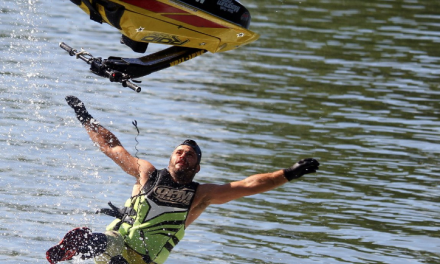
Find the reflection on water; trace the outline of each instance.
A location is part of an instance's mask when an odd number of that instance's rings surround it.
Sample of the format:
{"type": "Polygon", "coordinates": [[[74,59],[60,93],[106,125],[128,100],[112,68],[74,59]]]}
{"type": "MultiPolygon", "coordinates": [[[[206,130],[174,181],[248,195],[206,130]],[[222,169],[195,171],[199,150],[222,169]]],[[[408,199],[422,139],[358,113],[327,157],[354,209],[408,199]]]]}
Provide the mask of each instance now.
{"type": "Polygon", "coordinates": [[[325,1],[245,1],[254,18],[250,28],[262,35],[257,42],[234,51],[218,54],[210,54],[143,78],[143,93],[137,94],[90,74],[85,64],[69,56],[57,46],[60,41],[90,50],[95,56],[136,56],[118,42],[119,34],[107,26],[94,23],[67,1],[57,6],[46,0],[19,1],[5,0],[0,5],[0,50],[2,58],[0,82],[0,149],[2,156],[0,167],[0,237],[0,263],[45,263],[44,252],[70,228],[86,225],[100,232],[112,218],[92,214],[110,200],[116,204],[121,203],[130,195],[132,181],[94,147],[64,102],[65,95],[73,94],[84,100],[93,115],[118,135],[125,146],[134,153],[136,131],[131,125],[131,120],[137,119],[141,131],[139,153],[158,167],[166,166],[169,155],[176,144],[186,137],[196,138],[205,152],[198,181],[219,183],[241,179],[245,176],[289,166],[299,158],[310,156],[318,158],[322,164],[320,172],[269,192],[209,208],[188,230],[185,238],[170,257],[170,263],[439,263],[439,159],[440,59],[440,4],[435,1],[325,1]]]}

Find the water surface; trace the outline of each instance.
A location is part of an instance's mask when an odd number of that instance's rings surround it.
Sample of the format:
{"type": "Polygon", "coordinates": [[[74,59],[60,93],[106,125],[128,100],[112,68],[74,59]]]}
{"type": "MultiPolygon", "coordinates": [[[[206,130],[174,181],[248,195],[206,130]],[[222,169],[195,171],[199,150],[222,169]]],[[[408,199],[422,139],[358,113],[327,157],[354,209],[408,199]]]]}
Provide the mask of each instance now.
{"type": "MultiPolygon", "coordinates": [[[[319,172],[265,193],[210,207],[187,231],[187,235],[170,256],[169,263],[440,263],[440,217],[439,213],[440,101],[440,5],[437,1],[407,0],[338,1],[328,0],[293,1],[245,1],[253,17],[251,29],[262,35],[258,41],[234,51],[218,54],[208,54],[183,64],[142,78],[143,93],[138,94],[90,73],[86,64],[67,55],[58,45],[61,40],[76,48],[84,48],[96,56],[137,56],[119,43],[119,33],[108,26],[95,23],[68,1],[28,0],[4,0],[0,5],[0,51],[2,62],[0,69],[0,209],[0,263],[46,263],[45,252],[69,230],[78,226],[88,226],[99,233],[113,219],[92,213],[108,203],[121,204],[130,196],[133,181],[93,146],[64,100],[65,95],[76,95],[85,102],[92,115],[117,135],[130,152],[148,160],[158,167],[165,167],[173,148],[186,138],[195,138],[203,149],[202,169],[196,179],[203,183],[222,183],[290,166],[300,158],[313,156],[323,164],[319,172]],[[136,119],[141,132],[139,136],[131,123],[136,119]]],[[[164,48],[152,45],[151,52],[164,48]]]]}

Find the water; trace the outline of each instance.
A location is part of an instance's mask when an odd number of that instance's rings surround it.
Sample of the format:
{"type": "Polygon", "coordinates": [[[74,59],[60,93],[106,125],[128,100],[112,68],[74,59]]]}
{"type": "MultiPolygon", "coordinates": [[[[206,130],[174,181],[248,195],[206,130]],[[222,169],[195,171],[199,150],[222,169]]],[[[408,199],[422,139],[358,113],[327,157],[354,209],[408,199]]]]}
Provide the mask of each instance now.
{"type": "MultiPolygon", "coordinates": [[[[93,146],[64,100],[65,95],[74,94],[86,103],[92,115],[117,135],[129,151],[147,159],[159,168],[167,166],[169,156],[174,147],[187,137],[196,139],[203,149],[202,169],[197,178],[201,183],[221,183],[289,166],[300,158],[314,156],[323,164],[319,172],[266,193],[240,199],[224,205],[212,206],[187,230],[187,235],[170,256],[169,263],[440,263],[440,208],[439,204],[440,110],[440,2],[424,0],[320,1],[245,1],[253,16],[251,29],[261,34],[261,39],[250,45],[228,53],[206,55],[175,67],[142,78],[143,93],[137,94],[88,72],[86,64],[69,56],[57,46],[61,40],[76,48],[83,47],[96,56],[136,56],[118,42],[119,34],[108,26],[94,23],[69,1],[29,0],[3,0],[0,6],[0,52],[2,60],[0,71],[0,152],[0,263],[46,263],[44,252],[72,228],[84,225],[101,232],[112,219],[106,216],[96,216],[93,212],[107,203],[122,204],[130,194],[133,181],[93,146]],[[135,141],[136,130],[130,123],[137,119],[141,133],[135,141]]],[[[152,45],[151,52],[163,48],[152,45]]]]}

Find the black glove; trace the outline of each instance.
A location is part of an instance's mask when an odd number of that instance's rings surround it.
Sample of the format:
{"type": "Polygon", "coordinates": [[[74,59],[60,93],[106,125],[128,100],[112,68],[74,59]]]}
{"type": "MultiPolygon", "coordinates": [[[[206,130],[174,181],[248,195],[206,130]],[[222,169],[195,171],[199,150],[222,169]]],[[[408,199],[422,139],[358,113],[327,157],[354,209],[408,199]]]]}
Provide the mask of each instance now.
{"type": "Polygon", "coordinates": [[[301,160],[295,164],[291,167],[283,170],[285,178],[289,181],[300,178],[301,177],[306,174],[313,173],[315,173],[319,168],[319,162],[315,159],[311,158],[307,158],[301,160]]]}
{"type": "Polygon", "coordinates": [[[65,98],[69,106],[73,108],[75,112],[78,119],[81,123],[83,125],[86,123],[90,122],[90,121],[93,117],[89,114],[82,101],[77,98],[78,97],[72,96],[68,96],[65,98]]]}

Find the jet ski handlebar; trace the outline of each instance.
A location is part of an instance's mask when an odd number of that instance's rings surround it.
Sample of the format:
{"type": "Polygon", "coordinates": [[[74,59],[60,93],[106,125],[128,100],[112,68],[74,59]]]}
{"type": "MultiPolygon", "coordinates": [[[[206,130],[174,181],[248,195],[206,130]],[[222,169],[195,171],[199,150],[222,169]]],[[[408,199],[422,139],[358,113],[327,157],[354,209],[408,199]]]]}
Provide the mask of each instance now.
{"type": "Polygon", "coordinates": [[[76,56],[77,59],[80,59],[90,65],[90,69],[93,73],[102,77],[108,78],[112,82],[120,82],[123,87],[127,87],[133,90],[138,93],[141,91],[141,87],[140,87],[130,81],[137,82],[141,82],[132,79],[130,75],[117,70],[111,68],[107,65],[104,62],[101,57],[94,57],[89,53],[83,50],[79,51],[71,47],[62,41],[59,46],[66,51],[67,51],[70,56],[76,56]]]}

